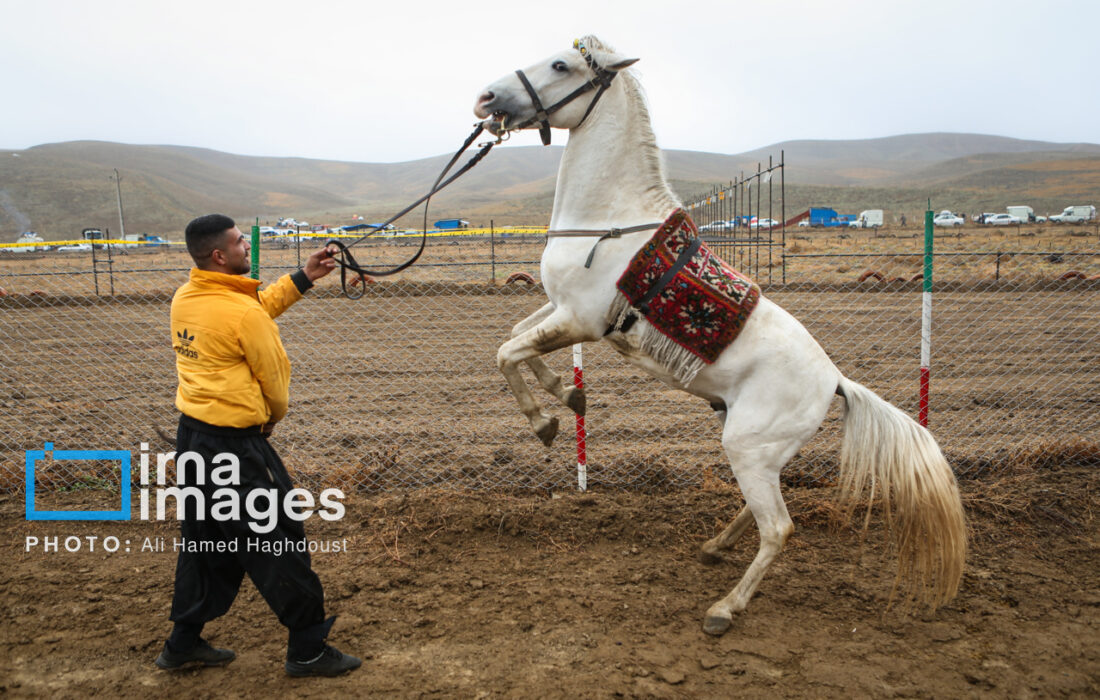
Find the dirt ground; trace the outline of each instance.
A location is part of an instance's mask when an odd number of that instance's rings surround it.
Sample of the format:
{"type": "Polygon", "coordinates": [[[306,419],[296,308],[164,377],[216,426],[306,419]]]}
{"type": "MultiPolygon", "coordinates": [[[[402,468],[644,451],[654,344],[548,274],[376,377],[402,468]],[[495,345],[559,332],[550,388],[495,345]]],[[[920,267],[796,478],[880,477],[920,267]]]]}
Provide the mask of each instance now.
{"type": "MultiPolygon", "coordinates": [[[[335,679],[290,679],[282,673],[285,633],[247,580],[231,612],[206,627],[210,641],[235,649],[239,658],[228,667],[168,674],[151,665],[171,625],[167,620],[174,563],[172,523],[45,523],[24,521],[21,498],[0,495],[0,697],[318,697],[379,695],[390,697],[1096,697],[1100,692],[1100,543],[1096,510],[1100,474],[1095,463],[962,482],[972,532],[971,551],[960,595],[935,614],[886,608],[894,565],[876,525],[867,536],[839,523],[823,489],[788,488],[785,493],[798,528],[745,613],[718,639],[701,632],[704,610],[732,587],[756,550],[752,533],[717,566],[705,567],[695,557],[698,545],[730,519],[741,501],[736,489],[721,484],[654,495],[622,491],[512,496],[423,491],[381,495],[351,494],[343,521],[307,521],[308,537],[321,543],[346,540],[347,552],[314,554],[314,565],[325,585],[328,611],[339,616],[330,641],[366,659],[360,671],[335,679]],[[100,537],[93,552],[85,539],[79,552],[25,550],[26,536],[100,537]],[[165,538],[169,552],[138,551],[146,538],[165,538]],[[103,552],[103,537],[119,537],[119,552],[103,552]]],[[[99,503],[113,495],[99,490],[51,495],[55,508],[99,503]]]]}
{"type": "MultiPolygon", "coordinates": [[[[168,293],[177,281],[152,272],[146,288],[137,274],[117,277],[119,298],[8,297],[0,311],[0,349],[14,361],[0,365],[0,474],[15,491],[0,492],[0,696],[28,697],[312,697],[381,695],[391,697],[1097,697],[1100,693],[1100,538],[1097,526],[1097,356],[1095,286],[948,290],[938,295],[933,429],[953,464],[975,477],[962,481],[972,529],[972,549],[960,597],[935,614],[886,609],[894,564],[877,525],[867,537],[835,522],[825,489],[802,488],[789,478],[785,495],[798,528],[750,606],[721,639],[700,629],[705,610],[733,587],[756,551],[751,534],[717,567],[697,563],[697,547],[731,520],[741,501],[717,444],[717,426],[703,402],[655,385],[596,345],[584,351],[589,398],[589,495],[569,492],[575,460],[567,415],[558,443],[548,451],[530,433],[492,362],[511,325],[545,301],[537,288],[481,291],[464,283],[377,287],[360,303],[336,298],[332,283],[279,319],[294,369],[291,418],[276,432],[276,446],[307,488],[341,486],[349,492],[347,517],[337,523],[311,518],[306,530],[317,543],[347,542],[347,550],[313,556],[336,621],[332,643],[365,658],[364,668],[346,678],[296,681],[282,673],[285,634],[249,582],[228,616],[207,626],[208,638],[239,653],[230,667],[169,676],[151,665],[168,631],[176,527],[169,523],[46,523],[25,521],[21,492],[24,451],[54,440],[60,449],[162,449],[152,427],[173,427],[174,357],[165,335],[168,293]],[[95,551],[25,551],[26,537],[100,537],[95,551]],[[130,542],[131,551],[104,552],[106,536],[130,542]],[[143,542],[160,538],[170,551],[140,551],[143,542]]],[[[773,297],[805,321],[845,372],[912,413],[919,332],[919,283],[892,291],[777,289],[773,297]]],[[[835,460],[839,422],[834,412],[787,473],[835,460]]],[[[118,499],[108,491],[44,492],[42,504],[73,508],[118,499]]]]}

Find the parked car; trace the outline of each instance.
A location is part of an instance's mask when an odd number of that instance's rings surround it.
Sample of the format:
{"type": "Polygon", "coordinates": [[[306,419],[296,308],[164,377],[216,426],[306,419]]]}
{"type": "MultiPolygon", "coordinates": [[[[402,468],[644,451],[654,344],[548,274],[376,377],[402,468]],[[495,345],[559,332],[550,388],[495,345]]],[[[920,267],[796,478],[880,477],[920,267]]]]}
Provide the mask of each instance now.
{"type": "Polygon", "coordinates": [[[934,225],[940,227],[949,227],[962,226],[964,223],[964,219],[947,210],[944,210],[934,217],[933,222],[934,225]]]}
{"type": "Polygon", "coordinates": [[[998,213],[986,218],[984,222],[988,225],[998,226],[1013,225],[1018,225],[1022,223],[1021,219],[1019,217],[1006,213],[998,213]]]}
{"type": "Polygon", "coordinates": [[[750,230],[763,229],[769,230],[780,226],[780,222],[770,218],[765,218],[750,222],[750,230]]]}
{"type": "Polygon", "coordinates": [[[53,249],[59,252],[75,252],[88,251],[92,250],[92,244],[86,243],[79,243],[77,244],[62,245],[53,249]]]}

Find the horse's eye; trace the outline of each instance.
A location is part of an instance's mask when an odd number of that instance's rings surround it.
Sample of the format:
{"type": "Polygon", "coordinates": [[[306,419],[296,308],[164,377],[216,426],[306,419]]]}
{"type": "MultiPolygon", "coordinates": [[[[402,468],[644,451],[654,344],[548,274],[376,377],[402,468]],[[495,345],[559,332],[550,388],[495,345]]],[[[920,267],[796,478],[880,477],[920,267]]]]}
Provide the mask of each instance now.
{"type": "Polygon", "coordinates": [[[565,61],[557,60],[552,65],[552,70],[559,72],[568,72],[569,68],[565,61]]]}

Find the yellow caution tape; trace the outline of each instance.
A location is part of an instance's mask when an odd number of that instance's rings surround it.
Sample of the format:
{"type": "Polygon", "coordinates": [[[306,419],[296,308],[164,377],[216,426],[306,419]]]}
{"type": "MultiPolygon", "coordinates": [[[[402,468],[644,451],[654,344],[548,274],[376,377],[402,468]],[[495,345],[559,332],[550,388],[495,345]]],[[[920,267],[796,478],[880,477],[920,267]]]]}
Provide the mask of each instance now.
{"type": "Polygon", "coordinates": [[[74,239],[72,240],[26,242],[0,244],[0,248],[43,247],[53,247],[67,245],[89,244],[94,245],[101,245],[108,244],[120,246],[160,246],[171,245],[176,246],[185,244],[178,242],[135,241],[112,239],[74,239]]]}
{"type": "MultiPolygon", "coordinates": [[[[182,246],[186,243],[171,241],[166,242],[148,241],[137,241],[113,239],[74,239],[70,240],[6,243],[0,244],[0,249],[35,247],[53,247],[69,245],[89,244],[94,245],[111,245],[131,247],[138,246],[182,246]]],[[[480,236],[493,234],[533,234],[542,235],[546,233],[547,227],[526,227],[518,226],[491,229],[484,228],[453,230],[434,230],[427,233],[428,237],[480,236]]],[[[367,235],[355,232],[346,233],[303,232],[261,237],[261,242],[294,238],[349,238],[358,239],[367,235]]],[[[370,232],[369,237],[378,239],[407,238],[421,237],[421,232],[370,232]]]]}

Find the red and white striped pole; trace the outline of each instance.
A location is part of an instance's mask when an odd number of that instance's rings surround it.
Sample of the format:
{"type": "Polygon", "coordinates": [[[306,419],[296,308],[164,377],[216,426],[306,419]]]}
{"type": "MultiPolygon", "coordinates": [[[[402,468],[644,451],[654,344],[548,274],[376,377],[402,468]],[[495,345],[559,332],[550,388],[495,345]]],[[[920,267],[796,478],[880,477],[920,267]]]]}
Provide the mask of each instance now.
{"type": "Polygon", "coordinates": [[[933,213],[931,209],[929,199],[929,206],[925,213],[925,234],[921,329],[921,355],[918,423],[927,429],[928,421],[930,382],[930,360],[931,338],[932,304],[933,238],[933,213]]]}
{"type": "MultiPolygon", "coordinates": [[[[587,490],[586,434],[584,416],[577,414],[576,419],[577,471],[578,489],[583,492],[587,490]]],[[[574,387],[584,390],[583,376],[582,344],[578,343],[573,346],[574,387]]]]}

